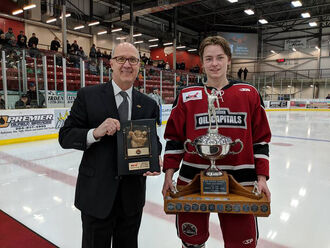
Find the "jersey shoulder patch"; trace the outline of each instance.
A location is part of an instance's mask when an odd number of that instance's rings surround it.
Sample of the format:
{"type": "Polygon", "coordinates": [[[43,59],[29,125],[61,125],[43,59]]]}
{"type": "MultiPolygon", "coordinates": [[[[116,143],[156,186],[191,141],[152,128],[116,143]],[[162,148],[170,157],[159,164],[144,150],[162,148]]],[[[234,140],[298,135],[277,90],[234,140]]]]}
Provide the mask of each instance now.
{"type": "Polygon", "coordinates": [[[183,102],[187,102],[193,100],[198,100],[202,99],[202,90],[190,90],[192,91],[183,92],[182,94],[183,102]]]}

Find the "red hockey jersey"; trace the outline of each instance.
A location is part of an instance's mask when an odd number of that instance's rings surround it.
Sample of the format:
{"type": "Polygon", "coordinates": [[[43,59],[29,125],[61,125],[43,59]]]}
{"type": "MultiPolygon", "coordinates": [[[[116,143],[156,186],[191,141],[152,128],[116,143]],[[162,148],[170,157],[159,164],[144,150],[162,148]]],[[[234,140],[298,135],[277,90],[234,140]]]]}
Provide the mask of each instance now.
{"type": "MultiPolygon", "coordinates": [[[[231,175],[244,186],[253,184],[257,179],[257,175],[264,175],[269,178],[269,144],[271,137],[271,133],[262,100],[256,88],[246,83],[229,81],[231,82],[221,90],[222,95],[219,99],[220,107],[220,111],[217,111],[217,117],[219,128],[219,134],[230,137],[233,141],[239,139],[243,142],[244,146],[243,150],[237,155],[228,155],[224,158],[217,160],[216,164],[219,169],[227,171],[231,175]]],[[[179,169],[180,167],[179,179],[184,182],[189,183],[196,174],[209,167],[210,161],[202,158],[198,155],[186,153],[183,148],[183,143],[188,139],[193,140],[198,137],[206,134],[209,126],[208,105],[207,95],[204,90],[204,86],[191,86],[193,87],[184,88],[180,93],[174,105],[166,127],[164,137],[167,142],[166,144],[163,170],[165,171],[170,168],[179,169]]],[[[235,145],[231,149],[239,150],[239,145],[235,145]]],[[[207,87],[208,93],[211,93],[212,88],[207,87]]]]}

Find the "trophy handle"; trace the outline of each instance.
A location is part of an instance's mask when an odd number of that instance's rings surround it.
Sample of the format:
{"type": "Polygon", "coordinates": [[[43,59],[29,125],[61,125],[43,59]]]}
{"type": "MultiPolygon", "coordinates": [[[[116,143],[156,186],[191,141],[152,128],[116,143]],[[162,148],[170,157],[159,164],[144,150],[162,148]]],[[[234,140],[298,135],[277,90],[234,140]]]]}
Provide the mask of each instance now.
{"type": "Polygon", "coordinates": [[[235,152],[233,151],[229,151],[229,155],[230,154],[234,155],[240,153],[243,149],[243,143],[240,139],[236,139],[231,145],[232,146],[237,145],[235,144],[240,143],[241,147],[239,151],[235,152]]]}
{"type": "Polygon", "coordinates": [[[189,139],[187,139],[184,143],[184,149],[187,153],[192,154],[197,154],[197,152],[195,151],[189,151],[187,145],[190,144],[193,146],[191,143],[193,142],[189,139]]]}

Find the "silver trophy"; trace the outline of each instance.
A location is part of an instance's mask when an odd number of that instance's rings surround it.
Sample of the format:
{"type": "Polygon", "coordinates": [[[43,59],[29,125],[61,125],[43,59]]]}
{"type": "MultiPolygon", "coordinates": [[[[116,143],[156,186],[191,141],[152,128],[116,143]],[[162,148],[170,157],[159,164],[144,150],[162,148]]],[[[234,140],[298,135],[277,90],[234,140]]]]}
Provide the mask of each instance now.
{"type": "Polygon", "coordinates": [[[206,87],[203,87],[208,97],[208,107],[209,123],[209,127],[206,135],[198,136],[193,142],[189,139],[186,140],[184,144],[184,148],[187,153],[193,154],[197,154],[201,157],[210,160],[211,164],[205,172],[205,176],[216,177],[224,175],[215,165],[215,161],[224,157],[229,154],[237,154],[241,152],[243,148],[243,142],[239,139],[237,139],[233,142],[231,138],[219,134],[218,129],[218,122],[216,114],[216,109],[220,109],[220,106],[218,97],[222,93],[216,90],[217,89],[212,89],[211,94],[208,93],[206,87]],[[230,151],[231,147],[236,145],[238,142],[241,146],[239,151],[230,151]],[[189,144],[195,148],[195,151],[189,151],[187,145],[189,144]],[[213,128],[212,126],[212,122],[216,122],[213,128]],[[217,103],[217,107],[213,104],[216,102],[217,103]]]}

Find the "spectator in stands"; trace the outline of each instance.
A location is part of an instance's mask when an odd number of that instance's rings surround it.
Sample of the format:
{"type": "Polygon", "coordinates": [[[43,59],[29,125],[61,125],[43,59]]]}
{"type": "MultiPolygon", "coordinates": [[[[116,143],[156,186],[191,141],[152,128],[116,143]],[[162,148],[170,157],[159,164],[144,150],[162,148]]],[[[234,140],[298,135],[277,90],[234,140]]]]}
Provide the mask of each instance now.
{"type": "Polygon", "coordinates": [[[181,62],[180,67],[181,70],[185,70],[185,63],[183,62],[181,62]]]}
{"type": "Polygon", "coordinates": [[[68,58],[69,62],[73,64],[73,67],[78,68],[80,67],[80,58],[77,54],[77,50],[76,52],[72,46],[71,47],[71,48],[68,54],[68,58]]]}
{"type": "Polygon", "coordinates": [[[5,109],[5,102],[3,98],[2,100],[2,94],[0,94],[0,109],[5,109]]]}
{"type": "Polygon", "coordinates": [[[102,57],[107,59],[110,60],[111,58],[112,57],[107,54],[107,51],[103,51],[105,52],[103,53],[102,57]]]}
{"type": "Polygon", "coordinates": [[[243,70],[244,76],[244,80],[246,80],[248,72],[248,70],[245,66],[244,72],[243,70]]]}
{"type": "Polygon", "coordinates": [[[165,65],[165,70],[170,70],[170,66],[168,62],[166,62],[165,65]]]}
{"type": "Polygon", "coordinates": [[[77,50],[77,55],[81,57],[82,59],[86,59],[86,55],[82,47],[79,47],[78,52],[77,50]]]}
{"type": "Polygon", "coordinates": [[[97,51],[96,55],[97,59],[102,58],[102,53],[100,49],[100,47],[97,51]]]}
{"type": "Polygon", "coordinates": [[[5,35],[3,32],[1,35],[0,33],[0,48],[4,48],[2,47],[6,46],[6,42],[5,35]]]}
{"type": "Polygon", "coordinates": [[[16,39],[12,29],[10,26],[8,29],[8,31],[5,35],[5,39],[8,41],[12,39],[13,36],[15,39],[16,39]]]}
{"type": "Polygon", "coordinates": [[[328,97],[327,95],[326,99],[330,99],[330,94],[328,94],[328,97]]]}
{"type": "Polygon", "coordinates": [[[6,64],[7,68],[12,68],[17,69],[17,63],[16,65],[17,57],[15,58],[16,53],[15,52],[14,50],[10,50],[7,59],[6,57],[7,66],[6,64]]]}
{"type": "Polygon", "coordinates": [[[8,42],[8,45],[12,48],[17,48],[18,47],[16,39],[13,35],[8,42]]]}
{"type": "Polygon", "coordinates": [[[27,104],[28,100],[28,96],[27,94],[23,94],[18,101],[16,101],[15,105],[15,109],[22,109],[30,107],[27,104]]]}
{"type": "Polygon", "coordinates": [[[32,33],[32,38],[31,36],[28,42],[28,47],[30,48],[34,47],[32,46],[35,45],[34,48],[37,48],[38,42],[39,41],[38,38],[37,38],[35,33],[32,33]]]}
{"type": "Polygon", "coordinates": [[[193,67],[193,72],[195,73],[199,73],[200,72],[200,68],[198,64],[197,63],[195,67],[193,67]]]}
{"type": "Polygon", "coordinates": [[[58,52],[58,50],[61,46],[58,38],[55,36],[53,40],[51,41],[50,50],[57,52],[58,52]]]}
{"type": "Polygon", "coordinates": [[[20,40],[17,40],[17,46],[22,49],[27,49],[27,45],[26,41],[24,37],[21,37],[20,40]]]}
{"type": "Polygon", "coordinates": [[[161,96],[159,95],[159,91],[157,87],[154,87],[152,93],[151,92],[148,96],[152,98],[154,100],[155,100],[158,106],[162,106],[161,105],[163,102],[161,96]]]}
{"type": "Polygon", "coordinates": [[[241,79],[242,73],[243,73],[243,69],[241,68],[240,68],[237,73],[239,79],[241,79]]]}
{"type": "Polygon", "coordinates": [[[35,108],[40,107],[38,108],[44,107],[45,103],[45,99],[42,93],[40,92],[38,92],[39,103],[38,104],[36,88],[35,83],[31,82],[29,84],[29,89],[27,92],[27,94],[28,100],[26,104],[28,107],[35,108]]]}
{"type": "Polygon", "coordinates": [[[78,45],[76,40],[75,39],[71,46],[71,49],[72,47],[75,52],[79,50],[79,45],[78,45]]]}
{"type": "Polygon", "coordinates": [[[98,74],[96,61],[95,60],[91,60],[89,63],[89,68],[88,68],[91,74],[96,75],[98,74]]]}
{"type": "Polygon", "coordinates": [[[36,43],[35,45],[33,42],[32,47],[29,48],[29,53],[30,57],[38,57],[40,56],[40,52],[38,48],[36,47],[36,43]]]}
{"type": "Polygon", "coordinates": [[[139,72],[138,76],[138,80],[141,81],[143,81],[143,76],[142,72],[139,72]]]}
{"type": "Polygon", "coordinates": [[[27,48],[27,38],[25,34],[24,35],[24,31],[20,31],[19,35],[17,37],[17,43],[18,47],[23,48],[27,48]]]}
{"type": "Polygon", "coordinates": [[[95,59],[97,58],[97,54],[95,53],[97,53],[95,44],[94,43],[90,49],[89,57],[95,59]]]}
{"type": "Polygon", "coordinates": [[[145,52],[141,58],[141,61],[143,61],[145,65],[146,65],[148,61],[148,56],[147,58],[145,52]]]}
{"type": "Polygon", "coordinates": [[[69,53],[71,49],[71,46],[68,39],[67,42],[67,53],[69,53]]]}

